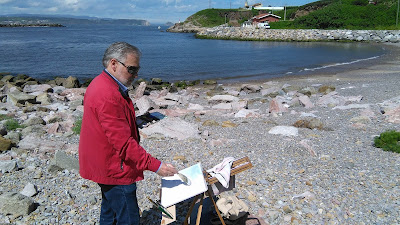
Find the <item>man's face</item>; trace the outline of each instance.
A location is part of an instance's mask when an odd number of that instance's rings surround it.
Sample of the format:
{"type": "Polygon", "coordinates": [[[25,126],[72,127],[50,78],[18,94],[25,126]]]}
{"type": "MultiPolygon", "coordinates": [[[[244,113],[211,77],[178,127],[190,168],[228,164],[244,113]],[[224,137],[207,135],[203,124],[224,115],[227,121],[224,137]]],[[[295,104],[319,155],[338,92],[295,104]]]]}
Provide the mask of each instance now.
{"type": "Polygon", "coordinates": [[[137,72],[132,74],[128,71],[132,71],[130,72],[134,71],[130,69],[133,67],[131,66],[139,68],[140,62],[140,58],[133,54],[128,54],[126,58],[125,62],[116,62],[117,66],[117,71],[116,71],[118,75],[119,81],[127,87],[131,85],[135,78],[139,77],[138,76],[137,72]]]}

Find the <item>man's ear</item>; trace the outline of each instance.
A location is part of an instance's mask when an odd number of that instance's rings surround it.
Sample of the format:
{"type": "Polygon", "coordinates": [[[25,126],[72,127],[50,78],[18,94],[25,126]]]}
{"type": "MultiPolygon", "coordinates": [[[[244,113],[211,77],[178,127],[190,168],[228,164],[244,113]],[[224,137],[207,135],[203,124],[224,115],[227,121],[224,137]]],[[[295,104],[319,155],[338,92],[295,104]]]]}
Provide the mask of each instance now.
{"type": "Polygon", "coordinates": [[[118,63],[117,60],[113,59],[111,59],[109,63],[110,69],[114,72],[116,72],[117,64],[118,63]]]}

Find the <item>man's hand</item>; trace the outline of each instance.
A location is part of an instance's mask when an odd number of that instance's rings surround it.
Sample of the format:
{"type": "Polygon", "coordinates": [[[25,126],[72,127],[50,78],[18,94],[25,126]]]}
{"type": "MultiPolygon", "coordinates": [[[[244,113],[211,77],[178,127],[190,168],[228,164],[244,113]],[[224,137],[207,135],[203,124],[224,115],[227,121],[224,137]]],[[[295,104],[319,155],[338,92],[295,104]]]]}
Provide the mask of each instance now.
{"type": "Polygon", "coordinates": [[[178,173],[178,172],[175,167],[171,164],[167,163],[162,163],[161,168],[158,170],[157,174],[164,177],[168,176],[172,176],[177,173],[178,173]]]}

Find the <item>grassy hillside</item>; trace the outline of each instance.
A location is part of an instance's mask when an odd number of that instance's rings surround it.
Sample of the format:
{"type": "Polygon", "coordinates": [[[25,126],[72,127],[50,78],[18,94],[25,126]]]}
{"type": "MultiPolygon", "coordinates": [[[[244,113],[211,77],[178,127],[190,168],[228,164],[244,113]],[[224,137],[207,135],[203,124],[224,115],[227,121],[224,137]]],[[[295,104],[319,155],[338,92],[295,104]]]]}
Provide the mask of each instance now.
{"type": "MultiPolygon", "coordinates": [[[[286,10],[286,21],[284,21],[284,11],[274,11],[273,13],[282,17],[281,21],[270,24],[272,29],[399,29],[400,25],[396,26],[397,0],[374,0],[378,2],[376,5],[368,4],[368,0],[321,0],[301,6],[289,6],[286,10]]],[[[256,9],[251,11],[236,9],[207,9],[200,11],[188,18],[185,22],[191,22],[196,25],[206,27],[211,27],[220,25],[225,23],[225,17],[229,25],[238,25],[259,13],[256,9]]]]}
{"type": "Polygon", "coordinates": [[[318,10],[312,12],[307,15],[298,18],[294,20],[291,26],[297,28],[335,29],[396,29],[397,0],[379,0],[377,5],[368,4],[368,0],[337,0],[318,10]]]}
{"type": "Polygon", "coordinates": [[[229,9],[216,9],[208,9],[202,10],[198,12],[187,18],[185,22],[190,22],[197,26],[206,27],[212,27],[221,25],[225,23],[225,18],[227,23],[238,23],[240,24],[252,17],[258,14],[258,10],[253,10],[229,9]]]}

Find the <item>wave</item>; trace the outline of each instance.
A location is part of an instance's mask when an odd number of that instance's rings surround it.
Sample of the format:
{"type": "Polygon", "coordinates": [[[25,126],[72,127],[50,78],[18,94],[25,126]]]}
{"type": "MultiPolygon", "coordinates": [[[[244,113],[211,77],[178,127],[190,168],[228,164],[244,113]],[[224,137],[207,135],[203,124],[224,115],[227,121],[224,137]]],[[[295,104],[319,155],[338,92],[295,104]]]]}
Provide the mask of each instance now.
{"type": "Polygon", "coordinates": [[[312,68],[305,68],[302,70],[300,70],[300,72],[305,71],[312,71],[334,67],[338,66],[347,65],[353,64],[359,62],[375,59],[379,58],[381,56],[376,56],[367,58],[363,59],[360,59],[348,62],[338,63],[328,65],[312,68]]]}

